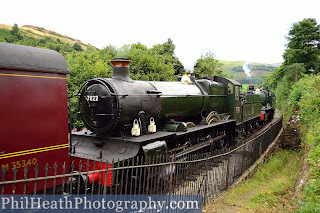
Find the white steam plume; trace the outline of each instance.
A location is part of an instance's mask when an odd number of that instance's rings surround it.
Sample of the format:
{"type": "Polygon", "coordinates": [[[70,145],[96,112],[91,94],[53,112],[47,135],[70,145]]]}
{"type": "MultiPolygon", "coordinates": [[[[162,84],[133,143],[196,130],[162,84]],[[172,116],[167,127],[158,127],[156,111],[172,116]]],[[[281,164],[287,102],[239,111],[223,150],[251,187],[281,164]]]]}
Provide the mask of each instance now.
{"type": "Polygon", "coordinates": [[[247,78],[251,78],[251,72],[250,74],[251,70],[249,67],[250,63],[251,62],[245,62],[242,67],[247,76],[247,78]]]}

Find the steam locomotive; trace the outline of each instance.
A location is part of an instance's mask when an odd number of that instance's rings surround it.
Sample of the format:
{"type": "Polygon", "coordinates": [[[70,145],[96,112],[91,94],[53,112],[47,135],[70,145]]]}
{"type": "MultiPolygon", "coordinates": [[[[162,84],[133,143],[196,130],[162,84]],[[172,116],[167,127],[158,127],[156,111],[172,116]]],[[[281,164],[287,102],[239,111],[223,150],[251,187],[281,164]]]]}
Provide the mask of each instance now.
{"type": "MultiPolygon", "coordinates": [[[[240,93],[241,84],[234,80],[217,76],[210,76],[204,79],[196,79],[188,74],[184,74],[178,81],[172,82],[138,81],[130,78],[130,61],[126,59],[116,59],[111,61],[113,65],[113,78],[97,78],[91,79],[84,83],[79,92],[79,114],[88,131],[72,133],[68,139],[68,120],[66,75],[70,73],[66,62],[62,55],[55,51],[4,43],[0,43],[0,92],[6,103],[0,105],[2,123],[7,125],[2,125],[0,163],[7,171],[22,168],[28,165],[30,170],[38,163],[49,162],[48,175],[52,175],[53,162],[60,163],[67,161],[77,166],[81,162],[82,168],[76,167],[76,171],[111,168],[110,162],[119,163],[137,156],[148,158],[158,155],[172,156],[176,158],[192,153],[206,152],[224,148],[234,144],[251,134],[273,118],[274,111],[273,102],[274,96],[272,92],[266,89],[256,91],[252,88],[246,93],[240,93]],[[17,124],[25,129],[16,131],[17,124]]],[[[97,180],[93,173],[80,177],[88,183],[98,181],[103,185],[111,186],[113,175],[106,175],[97,180]]],[[[18,173],[15,178],[24,178],[18,173]]],[[[61,180],[54,184],[62,184],[61,180]]],[[[27,193],[33,191],[29,188],[27,193]]]]}
{"type": "MultiPolygon", "coordinates": [[[[272,119],[274,113],[273,102],[274,96],[271,91],[264,89],[256,91],[251,86],[248,92],[244,94],[240,93],[241,84],[234,80],[216,76],[211,76],[205,79],[196,79],[188,74],[184,74],[179,81],[171,82],[139,81],[130,79],[130,61],[126,59],[116,59],[111,61],[113,65],[113,78],[99,78],[91,79],[84,83],[80,91],[79,106],[79,113],[89,131],[76,133],[72,135],[70,156],[72,160],[78,163],[84,162],[84,168],[88,166],[84,160],[89,159],[91,168],[94,161],[111,162],[115,159],[127,160],[139,155],[149,159],[156,155],[169,155],[178,158],[186,154],[212,151],[225,148],[234,144],[246,137],[272,119]]],[[[106,164],[100,168],[105,169],[106,164]]]]}

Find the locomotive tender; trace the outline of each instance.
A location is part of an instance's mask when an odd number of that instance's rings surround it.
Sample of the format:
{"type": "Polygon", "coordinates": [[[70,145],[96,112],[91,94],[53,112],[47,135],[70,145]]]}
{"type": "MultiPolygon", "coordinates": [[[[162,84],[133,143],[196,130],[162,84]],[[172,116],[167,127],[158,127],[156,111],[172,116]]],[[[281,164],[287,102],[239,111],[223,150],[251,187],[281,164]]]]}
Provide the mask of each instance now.
{"type": "MultiPolygon", "coordinates": [[[[130,61],[125,59],[116,59],[112,61],[113,67],[113,77],[109,79],[105,78],[97,78],[88,80],[81,88],[79,102],[79,113],[88,131],[71,134],[68,147],[68,120],[66,74],[70,74],[64,57],[55,51],[4,43],[0,43],[0,79],[1,93],[8,104],[1,105],[2,123],[10,124],[1,133],[5,140],[1,140],[0,159],[0,165],[8,170],[20,169],[27,165],[30,170],[36,167],[27,159],[36,159],[40,167],[44,168],[45,162],[49,163],[48,175],[52,174],[53,161],[61,164],[65,161],[69,160],[69,166],[76,165],[81,161],[83,171],[88,167],[92,170],[109,168],[113,165],[136,156],[144,156],[145,159],[160,155],[168,155],[179,158],[186,154],[221,149],[236,143],[260,127],[272,118],[274,113],[273,101],[274,95],[270,90],[250,91],[244,94],[240,93],[241,84],[234,80],[216,76],[210,76],[205,79],[196,79],[185,74],[180,81],[170,82],[161,82],[132,80],[129,75],[130,67],[130,61]],[[18,122],[24,129],[18,133],[14,128],[18,122]]],[[[94,173],[81,177],[88,184],[99,181],[103,185],[112,186],[113,174],[109,172],[100,178],[94,173]]],[[[23,179],[22,173],[17,173],[16,179],[23,179]]],[[[32,188],[28,188],[26,193],[32,193],[32,188]]],[[[76,166],[75,170],[82,170],[76,166]]]]}

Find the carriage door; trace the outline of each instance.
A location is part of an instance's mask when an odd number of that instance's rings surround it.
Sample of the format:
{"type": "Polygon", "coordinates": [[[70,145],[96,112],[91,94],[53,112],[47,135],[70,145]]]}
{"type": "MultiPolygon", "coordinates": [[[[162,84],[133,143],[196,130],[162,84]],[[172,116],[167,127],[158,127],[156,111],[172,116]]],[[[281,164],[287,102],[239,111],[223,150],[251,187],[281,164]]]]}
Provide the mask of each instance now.
{"type": "Polygon", "coordinates": [[[237,123],[241,122],[242,109],[241,104],[241,100],[239,99],[240,91],[240,86],[235,86],[235,97],[234,95],[235,99],[234,103],[235,109],[235,117],[234,115],[236,122],[237,123]]]}

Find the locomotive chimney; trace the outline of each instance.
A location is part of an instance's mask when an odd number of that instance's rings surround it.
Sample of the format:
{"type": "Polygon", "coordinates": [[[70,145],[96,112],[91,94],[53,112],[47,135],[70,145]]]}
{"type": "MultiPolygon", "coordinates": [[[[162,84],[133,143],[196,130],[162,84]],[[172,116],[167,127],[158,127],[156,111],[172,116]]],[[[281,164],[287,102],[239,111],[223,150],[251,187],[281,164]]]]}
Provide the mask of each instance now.
{"type": "Polygon", "coordinates": [[[249,91],[254,91],[254,85],[249,85],[248,88],[249,91]]]}
{"type": "Polygon", "coordinates": [[[130,81],[132,80],[129,75],[130,65],[131,61],[126,59],[113,59],[115,60],[111,60],[111,62],[113,66],[113,74],[112,78],[122,80],[130,81]]]}

